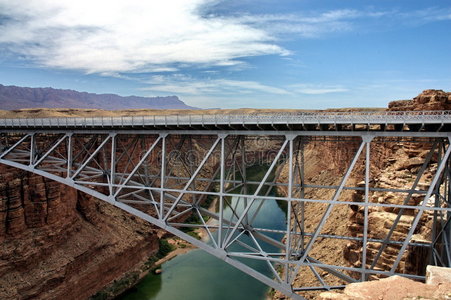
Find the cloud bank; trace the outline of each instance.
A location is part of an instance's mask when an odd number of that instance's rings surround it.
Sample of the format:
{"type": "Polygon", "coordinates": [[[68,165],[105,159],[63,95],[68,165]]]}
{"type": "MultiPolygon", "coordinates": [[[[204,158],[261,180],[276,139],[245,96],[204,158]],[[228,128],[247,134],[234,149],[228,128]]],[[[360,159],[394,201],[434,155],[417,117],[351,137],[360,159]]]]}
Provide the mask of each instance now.
{"type": "Polygon", "coordinates": [[[209,67],[239,65],[243,63],[242,58],[265,55],[287,55],[291,53],[279,45],[277,38],[296,37],[310,38],[319,37],[332,33],[346,32],[358,30],[362,20],[379,20],[387,24],[396,19],[397,25],[411,22],[420,23],[450,20],[451,11],[432,8],[420,11],[385,11],[342,9],[311,13],[276,14],[202,15],[202,9],[218,2],[217,0],[171,0],[163,1],[121,0],[116,1],[106,0],[89,1],[85,0],[24,0],[20,1],[0,0],[0,51],[19,54],[21,58],[45,67],[78,70],[88,73],[98,73],[106,75],[129,72],[172,72],[195,65],[209,67]]]}
{"type": "Polygon", "coordinates": [[[121,1],[99,0],[95,1],[79,0],[46,0],[36,1],[30,0],[18,1],[0,0],[0,46],[11,52],[22,54],[25,58],[47,67],[81,70],[90,73],[135,72],[147,72],[167,70],[175,70],[178,64],[191,64],[215,66],[227,66],[239,64],[239,58],[244,57],[273,54],[278,55],[285,55],[289,52],[274,43],[274,38],[265,31],[231,18],[214,18],[202,17],[198,12],[201,7],[212,1],[206,0],[183,0],[149,1],[133,0],[121,1]]]}

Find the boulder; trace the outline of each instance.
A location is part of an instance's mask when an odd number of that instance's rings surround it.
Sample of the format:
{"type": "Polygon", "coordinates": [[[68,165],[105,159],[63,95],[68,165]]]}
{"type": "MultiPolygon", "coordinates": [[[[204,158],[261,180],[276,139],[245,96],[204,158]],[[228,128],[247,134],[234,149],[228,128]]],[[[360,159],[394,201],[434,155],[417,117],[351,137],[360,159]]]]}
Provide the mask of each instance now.
{"type": "Polygon", "coordinates": [[[327,292],[321,293],[318,299],[329,300],[333,300],[337,299],[344,300],[394,300],[417,299],[450,299],[451,295],[451,283],[435,284],[426,284],[403,277],[399,276],[390,277],[374,281],[353,283],[346,286],[343,293],[333,292],[327,292]]]}
{"type": "Polygon", "coordinates": [[[436,266],[428,265],[426,269],[426,284],[438,285],[443,284],[451,284],[451,268],[441,267],[436,266]]]}

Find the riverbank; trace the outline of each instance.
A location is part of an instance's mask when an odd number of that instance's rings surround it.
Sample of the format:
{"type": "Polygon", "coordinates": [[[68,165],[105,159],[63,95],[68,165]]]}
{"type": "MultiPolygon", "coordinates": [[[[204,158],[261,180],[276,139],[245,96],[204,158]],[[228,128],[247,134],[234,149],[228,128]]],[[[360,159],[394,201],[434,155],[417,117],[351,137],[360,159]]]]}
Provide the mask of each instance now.
{"type": "Polygon", "coordinates": [[[173,237],[165,239],[160,239],[160,246],[158,252],[150,257],[127,272],[121,277],[115,280],[89,298],[91,300],[106,300],[115,299],[132,288],[150,273],[158,269],[161,265],[178,256],[178,255],[185,254],[196,248],[190,244],[176,237],[173,237]]]}
{"type": "Polygon", "coordinates": [[[164,257],[155,262],[153,269],[157,268],[164,263],[174,258],[179,255],[185,254],[194,249],[198,249],[196,247],[184,241],[177,238],[170,238],[172,239],[168,239],[168,242],[176,248],[170,252],[164,257]]]}
{"type": "MultiPolygon", "coordinates": [[[[129,290],[139,283],[144,278],[151,273],[161,268],[162,265],[180,255],[185,254],[197,248],[189,243],[177,237],[172,237],[159,240],[164,242],[166,250],[163,250],[164,256],[158,257],[159,252],[161,256],[162,247],[160,243],[160,251],[155,255],[150,256],[147,260],[139,264],[127,272],[120,278],[115,280],[96,293],[96,294],[89,298],[91,300],[106,300],[115,299],[129,290]]],[[[208,240],[208,235],[204,229],[197,229],[193,231],[201,240],[208,240]]],[[[209,210],[214,211],[216,203],[216,201],[213,201],[210,206],[209,210]]]]}

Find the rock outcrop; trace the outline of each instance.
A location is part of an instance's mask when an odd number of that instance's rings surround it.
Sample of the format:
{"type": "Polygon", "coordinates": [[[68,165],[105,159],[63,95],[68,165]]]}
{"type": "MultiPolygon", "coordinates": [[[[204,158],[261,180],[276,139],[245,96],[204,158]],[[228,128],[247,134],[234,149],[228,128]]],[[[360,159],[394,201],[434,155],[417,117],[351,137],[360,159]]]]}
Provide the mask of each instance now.
{"type": "MultiPolygon", "coordinates": [[[[377,188],[395,189],[411,189],[416,176],[431,148],[431,143],[424,143],[404,141],[401,143],[393,142],[376,142],[371,144],[371,155],[370,186],[377,188]]],[[[304,152],[306,164],[305,175],[307,185],[337,185],[356,150],[358,142],[341,143],[339,148],[337,142],[307,142],[304,152]]],[[[364,201],[364,190],[352,192],[344,191],[341,199],[353,200],[358,205],[336,205],[321,233],[335,234],[361,238],[364,224],[364,208],[357,203],[364,201]]],[[[325,263],[357,267],[361,267],[362,243],[355,241],[343,241],[331,239],[319,239],[310,254],[325,263]]],[[[393,101],[389,105],[389,110],[394,111],[446,110],[451,108],[451,94],[438,90],[426,90],[412,100],[393,101]]],[[[370,207],[369,211],[368,226],[368,238],[385,240],[400,210],[395,208],[370,207]]],[[[408,247],[396,271],[402,273],[424,275],[430,254],[426,247],[408,247]]],[[[397,244],[388,245],[380,252],[381,243],[369,242],[366,247],[367,253],[367,267],[371,266],[379,251],[381,254],[374,267],[378,270],[389,270],[396,259],[401,246],[397,244]]],[[[325,204],[310,202],[305,204],[306,231],[310,232],[315,229],[325,209],[325,204]]],[[[391,240],[398,241],[404,240],[416,213],[413,209],[405,209],[399,222],[392,232],[391,240]]],[[[413,237],[414,241],[421,243],[431,239],[432,212],[425,212],[420,219],[419,226],[413,237]]],[[[369,201],[375,203],[403,204],[406,194],[391,192],[372,192],[369,201]]],[[[435,153],[416,187],[422,191],[426,191],[437,166],[437,158],[435,153]]],[[[362,159],[356,165],[348,181],[349,186],[364,186],[364,165],[362,159]]],[[[332,199],[333,190],[317,189],[306,189],[306,198],[315,199],[332,199]]],[[[301,275],[296,278],[296,285],[307,286],[317,285],[318,281],[307,268],[301,275]]],[[[328,284],[343,284],[337,278],[322,270],[321,275],[328,284]]],[[[423,200],[424,195],[414,194],[406,205],[417,205],[423,200]]],[[[314,292],[302,295],[310,299],[315,299],[319,293],[314,292]]],[[[276,292],[273,299],[286,299],[280,293],[276,292]]],[[[361,273],[348,273],[357,278],[361,273]]],[[[378,279],[376,275],[370,275],[368,279],[378,279]]],[[[286,193],[282,187],[279,192],[286,193]]],[[[281,181],[287,181],[282,175],[281,181]]]]}
{"type": "Polygon", "coordinates": [[[94,294],[104,286],[136,266],[144,262],[159,249],[156,230],[144,222],[122,211],[58,183],[33,174],[4,166],[0,167],[0,299],[85,299],[94,294]]]}
{"type": "MultiPolygon", "coordinates": [[[[402,147],[396,144],[386,144],[385,147],[390,147],[390,156],[386,158],[387,164],[381,169],[374,168],[372,174],[375,179],[371,185],[376,188],[395,189],[410,189],[413,185],[416,178],[416,174],[425,160],[431,145],[419,143],[403,143],[402,147]]],[[[370,207],[368,219],[368,233],[370,238],[384,240],[392,230],[390,241],[403,241],[410,229],[416,211],[412,209],[404,209],[397,225],[391,229],[400,211],[400,208],[380,207],[370,207]]],[[[375,269],[382,270],[390,269],[397,257],[398,251],[401,246],[393,244],[388,246],[381,250],[381,243],[369,242],[367,246],[367,260],[368,266],[374,264],[375,269]],[[378,262],[373,263],[380,251],[378,262]]],[[[424,275],[425,268],[429,252],[422,247],[411,247],[402,258],[396,272],[424,275]]],[[[350,217],[351,222],[348,227],[351,236],[361,236],[363,231],[364,212],[363,207],[351,206],[350,217]]],[[[391,192],[374,192],[369,200],[373,203],[398,204],[403,204],[407,194],[391,192]]],[[[431,236],[430,227],[433,217],[431,212],[425,211],[420,220],[420,229],[416,231],[414,239],[419,242],[430,240],[431,236]]],[[[357,242],[350,242],[344,249],[345,259],[355,267],[361,267],[361,258],[362,246],[357,242]]],[[[424,191],[430,186],[426,183],[430,182],[438,163],[433,159],[421,177],[417,188],[424,191]]],[[[405,205],[419,205],[425,195],[414,194],[405,205]]],[[[364,202],[363,192],[356,192],[353,196],[355,202],[364,202]]]]}
{"type": "Polygon", "coordinates": [[[429,89],[431,90],[426,90],[412,100],[402,100],[394,101],[390,102],[388,106],[390,111],[411,111],[434,110],[451,110],[451,92],[444,92],[443,90],[439,90],[429,89]]]}
{"type": "MultiPolygon", "coordinates": [[[[414,142],[410,143],[403,142],[402,145],[397,143],[387,143],[377,146],[375,150],[383,148],[385,165],[375,165],[371,171],[371,178],[375,179],[372,183],[374,188],[397,189],[409,189],[413,186],[417,173],[422,166],[431,148],[431,144],[414,142]]],[[[451,109],[451,94],[440,90],[426,90],[412,100],[390,102],[389,110],[440,110],[451,109]]],[[[389,233],[400,210],[399,208],[370,207],[369,211],[368,230],[370,238],[385,239],[389,233]]],[[[380,243],[369,242],[367,246],[367,261],[369,266],[374,265],[375,269],[385,270],[391,268],[397,256],[400,245],[388,245],[382,252],[380,243]],[[377,262],[373,261],[379,253],[380,257],[377,262]]],[[[402,273],[407,273],[424,275],[425,269],[430,253],[425,247],[409,247],[403,257],[396,271],[402,273]]],[[[397,241],[404,241],[416,212],[412,209],[404,209],[401,217],[397,226],[393,228],[391,239],[397,241]]],[[[418,228],[412,238],[419,243],[431,240],[431,232],[432,212],[426,211],[421,217],[418,228]]],[[[370,201],[376,203],[403,204],[407,194],[391,192],[376,192],[371,195],[370,201]]],[[[363,208],[351,210],[348,230],[352,236],[359,236],[363,231],[363,208]]],[[[350,242],[344,249],[345,258],[351,265],[357,267],[361,267],[361,258],[362,246],[355,242],[350,242]]],[[[434,154],[419,181],[417,189],[426,191],[437,167],[437,158],[434,154]]],[[[415,193],[405,205],[418,205],[423,200],[424,196],[415,193]]],[[[352,196],[355,201],[362,202],[364,197],[363,192],[357,192],[352,196]]],[[[373,275],[369,277],[377,277],[373,275]]]]}
{"type": "MultiPolygon", "coordinates": [[[[129,286],[113,287],[110,283],[120,278],[126,273],[126,277],[118,281],[121,285],[138,279],[143,271],[147,271],[153,260],[153,256],[159,249],[159,238],[166,234],[163,230],[157,229],[146,222],[106,203],[61,184],[31,173],[0,165],[0,299],[86,299],[108,285],[108,298],[115,295],[109,291],[121,292],[129,286]]],[[[174,137],[167,145],[168,153],[179,144],[181,153],[189,153],[190,147],[205,154],[215,140],[202,138],[187,141],[174,137]]],[[[176,156],[168,164],[168,170],[172,175],[187,176],[187,170],[182,167],[172,167],[181,163],[176,156]]],[[[144,150],[144,143],[136,143],[129,155],[131,161],[137,162],[144,150]]],[[[199,176],[211,177],[218,166],[212,158],[212,163],[207,165],[199,172],[199,176]]],[[[123,159],[116,161],[116,170],[130,170],[130,161],[123,159]]],[[[158,172],[158,163],[159,155],[154,155],[148,165],[153,171],[158,172]]],[[[181,188],[185,184],[171,179],[167,181],[168,186],[181,188]]],[[[152,214],[148,205],[131,204],[139,209],[152,214]]],[[[124,137],[119,143],[138,142],[135,138],[124,137]]],[[[196,187],[207,189],[208,182],[198,182],[196,187]]],[[[186,214],[179,217],[180,222],[190,216],[186,214]]],[[[191,199],[191,195],[184,195],[185,199],[191,199]]],[[[184,160],[190,158],[183,155],[184,160]]],[[[102,290],[101,297],[105,296],[102,290]]]]}
{"type": "Polygon", "coordinates": [[[332,292],[324,292],[319,295],[319,300],[403,300],[426,299],[439,299],[446,300],[451,299],[451,268],[440,268],[428,266],[428,271],[426,284],[399,276],[394,276],[374,281],[354,283],[348,285],[342,293],[332,292]]]}

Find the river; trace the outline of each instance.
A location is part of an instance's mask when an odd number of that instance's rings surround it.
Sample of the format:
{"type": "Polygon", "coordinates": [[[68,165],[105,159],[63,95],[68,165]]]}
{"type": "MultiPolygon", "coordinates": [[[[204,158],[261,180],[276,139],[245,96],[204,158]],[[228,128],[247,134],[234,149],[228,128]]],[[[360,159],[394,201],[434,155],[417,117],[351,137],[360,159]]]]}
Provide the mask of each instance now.
{"type": "MultiPolygon", "coordinates": [[[[262,283],[202,250],[195,249],[185,254],[178,256],[162,265],[162,275],[157,275],[150,273],[134,287],[116,299],[121,300],[203,300],[220,299],[229,300],[264,300],[270,288],[262,283]]],[[[270,227],[284,230],[286,226],[285,214],[274,200],[256,200],[250,211],[258,206],[258,201],[265,201],[259,213],[254,222],[255,227],[270,227]]],[[[256,260],[246,260],[245,263],[265,274],[271,276],[269,268],[265,262],[256,260]]],[[[233,207],[238,200],[238,211],[242,211],[244,207],[243,203],[237,196],[231,199],[233,207]]],[[[265,251],[272,252],[279,251],[269,244],[261,245],[265,251]]],[[[225,206],[224,215],[231,214],[230,208],[225,206]]],[[[271,236],[280,240],[283,236],[271,236]]]]}

